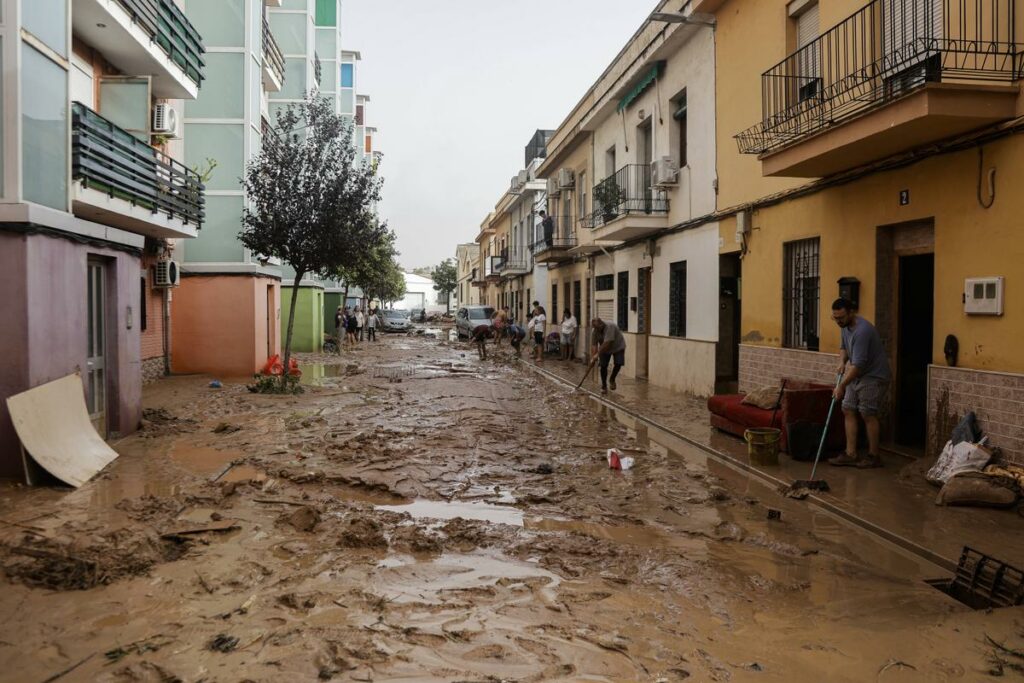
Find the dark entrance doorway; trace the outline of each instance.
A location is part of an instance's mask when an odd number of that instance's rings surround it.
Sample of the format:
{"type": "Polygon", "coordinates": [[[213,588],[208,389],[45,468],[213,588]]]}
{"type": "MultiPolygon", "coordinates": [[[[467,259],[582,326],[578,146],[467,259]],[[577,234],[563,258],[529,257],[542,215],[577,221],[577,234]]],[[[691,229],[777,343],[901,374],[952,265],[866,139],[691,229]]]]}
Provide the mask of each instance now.
{"type": "Polygon", "coordinates": [[[738,390],[738,366],[741,307],[740,302],[741,262],[738,254],[720,255],[719,330],[718,343],[716,349],[716,393],[733,393],[738,390]]]}
{"type": "Polygon", "coordinates": [[[896,371],[894,386],[893,436],[896,444],[917,448],[926,446],[927,428],[927,393],[928,367],[932,359],[934,300],[934,254],[925,254],[900,256],[898,262],[898,289],[896,371]]]}

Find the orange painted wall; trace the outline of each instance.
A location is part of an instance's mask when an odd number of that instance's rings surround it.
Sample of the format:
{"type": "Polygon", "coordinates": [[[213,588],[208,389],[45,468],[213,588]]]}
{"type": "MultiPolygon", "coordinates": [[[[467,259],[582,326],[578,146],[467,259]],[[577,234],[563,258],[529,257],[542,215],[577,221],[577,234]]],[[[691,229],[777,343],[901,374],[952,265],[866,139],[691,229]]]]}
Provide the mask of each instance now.
{"type": "Polygon", "coordinates": [[[191,276],[183,278],[181,286],[174,290],[172,306],[172,371],[176,373],[206,373],[226,377],[249,377],[264,364],[268,356],[280,352],[278,328],[280,319],[280,282],[270,277],[222,276],[191,276]],[[268,304],[271,311],[268,330],[268,304]]]}

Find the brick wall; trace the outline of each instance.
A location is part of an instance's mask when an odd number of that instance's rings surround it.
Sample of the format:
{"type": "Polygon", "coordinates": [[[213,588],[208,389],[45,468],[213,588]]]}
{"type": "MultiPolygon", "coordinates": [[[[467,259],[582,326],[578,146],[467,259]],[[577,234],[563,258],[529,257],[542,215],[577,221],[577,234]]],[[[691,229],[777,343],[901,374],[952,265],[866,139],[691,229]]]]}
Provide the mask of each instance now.
{"type": "MultiPolygon", "coordinates": [[[[139,278],[145,277],[146,282],[141,295],[145,297],[145,310],[146,314],[145,329],[140,330],[141,358],[144,362],[151,359],[162,358],[163,354],[163,291],[159,289],[153,289],[151,285],[153,274],[152,267],[156,260],[153,256],[145,256],[143,262],[143,271],[139,278]]],[[[139,324],[142,325],[141,316],[142,305],[140,300],[139,307],[139,324]]]]}
{"type": "Polygon", "coordinates": [[[778,386],[783,378],[796,379],[827,384],[834,384],[839,355],[799,350],[741,344],[739,348],[739,391],[746,392],[768,385],[778,386]]]}
{"type": "Polygon", "coordinates": [[[932,365],[929,370],[929,445],[931,454],[937,454],[948,438],[952,429],[962,416],[972,410],[976,413],[981,428],[989,437],[992,444],[1001,448],[1006,459],[1024,465],[1024,375],[973,370],[932,365]]]}

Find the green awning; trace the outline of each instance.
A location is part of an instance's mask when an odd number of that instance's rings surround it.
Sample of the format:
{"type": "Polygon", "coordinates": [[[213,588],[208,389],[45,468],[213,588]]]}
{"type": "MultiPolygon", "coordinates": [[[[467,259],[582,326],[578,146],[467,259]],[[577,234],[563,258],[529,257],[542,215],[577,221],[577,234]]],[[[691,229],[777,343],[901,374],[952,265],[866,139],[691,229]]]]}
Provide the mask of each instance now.
{"type": "Polygon", "coordinates": [[[630,106],[649,87],[663,74],[665,66],[665,61],[659,61],[647,70],[630,90],[620,101],[617,108],[617,112],[621,112],[630,106]]]}

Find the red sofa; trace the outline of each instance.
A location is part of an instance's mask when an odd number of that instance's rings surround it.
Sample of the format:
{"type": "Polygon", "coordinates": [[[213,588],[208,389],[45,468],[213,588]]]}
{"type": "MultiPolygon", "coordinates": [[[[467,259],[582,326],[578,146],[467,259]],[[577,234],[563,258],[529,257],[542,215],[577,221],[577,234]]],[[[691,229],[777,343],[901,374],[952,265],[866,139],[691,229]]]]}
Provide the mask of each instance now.
{"type": "MultiPolygon", "coordinates": [[[[771,425],[772,411],[741,403],[745,394],[714,395],[707,400],[711,425],[720,430],[742,437],[746,429],[773,426],[782,430],[779,450],[788,451],[788,441],[785,426],[793,422],[806,421],[820,424],[824,422],[828,413],[833,388],[826,385],[797,380],[787,380],[781,404],[771,425]]],[[[845,441],[842,413],[838,404],[833,412],[826,442],[826,449],[832,451],[844,449],[845,441]]]]}

